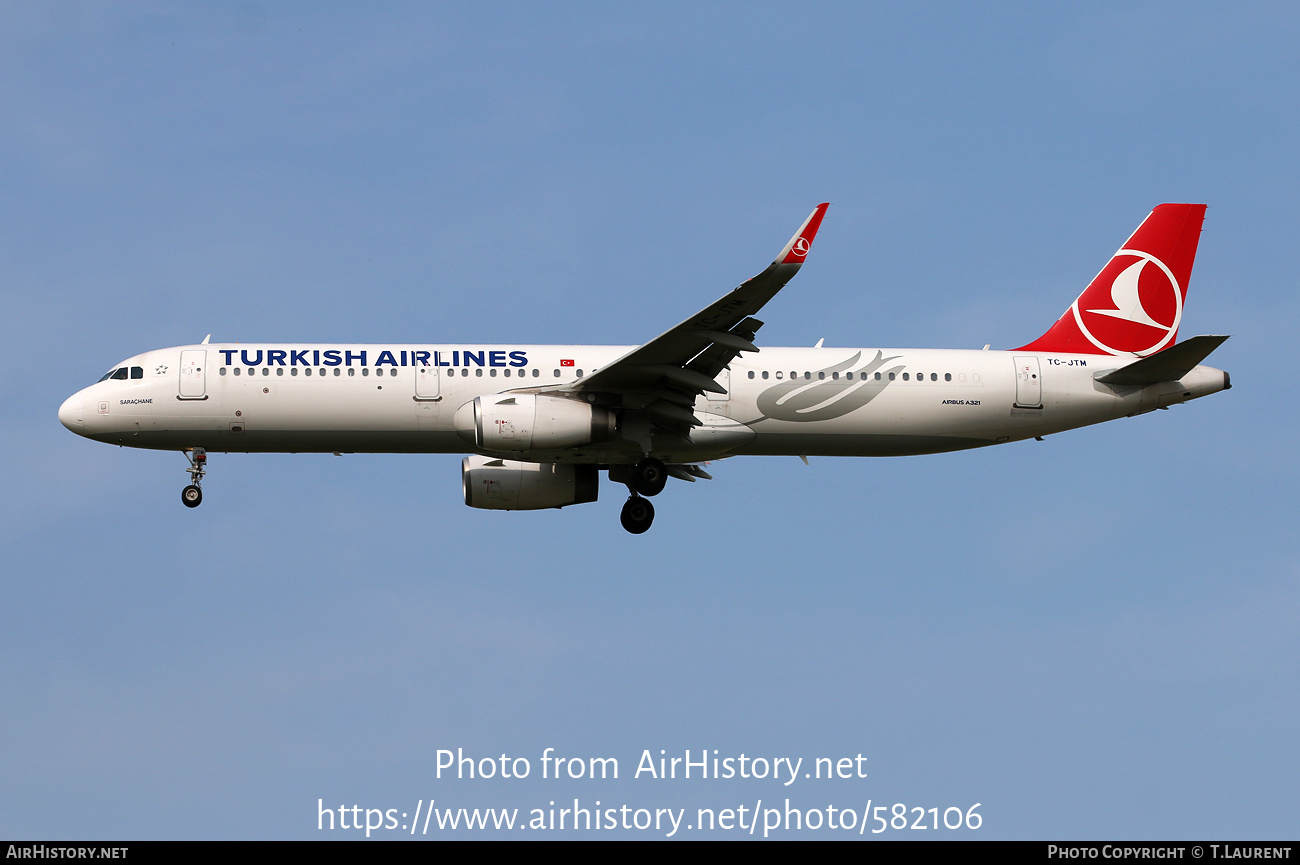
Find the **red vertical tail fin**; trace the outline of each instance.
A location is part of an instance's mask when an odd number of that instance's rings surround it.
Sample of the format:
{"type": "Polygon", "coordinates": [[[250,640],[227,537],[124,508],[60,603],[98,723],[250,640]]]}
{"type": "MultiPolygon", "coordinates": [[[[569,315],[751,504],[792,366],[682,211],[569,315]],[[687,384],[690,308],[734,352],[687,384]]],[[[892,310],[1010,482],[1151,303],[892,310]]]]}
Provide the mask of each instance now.
{"type": "Polygon", "coordinates": [[[1016,351],[1102,354],[1125,356],[1149,356],[1175,343],[1206,209],[1204,204],[1162,204],[1156,207],[1062,316],[1043,336],[1016,351]]]}

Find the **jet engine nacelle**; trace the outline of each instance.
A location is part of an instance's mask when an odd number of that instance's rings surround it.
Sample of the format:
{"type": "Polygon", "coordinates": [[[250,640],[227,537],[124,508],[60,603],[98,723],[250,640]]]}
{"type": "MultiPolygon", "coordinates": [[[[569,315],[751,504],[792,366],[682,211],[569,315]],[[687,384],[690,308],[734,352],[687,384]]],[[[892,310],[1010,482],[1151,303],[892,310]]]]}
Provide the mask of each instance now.
{"type": "Polygon", "coordinates": [[[481,449],[495,451],[553,450],[613,440],[616,429],[616,416],[609,410],[576,400],[542,395],[505,393],[481,396],[464,405],[457,411],[455,420],[458,433],[481,449]]]}
{"type": "Polygon", "coordinates": [[[468,506],[482,509],[527,510],[555,508],[596,501],[599,481],[597,466],[548,463],[534,463],[497,459],[471,454],[463,459],[462,474],[465,502],[468,506]]]}

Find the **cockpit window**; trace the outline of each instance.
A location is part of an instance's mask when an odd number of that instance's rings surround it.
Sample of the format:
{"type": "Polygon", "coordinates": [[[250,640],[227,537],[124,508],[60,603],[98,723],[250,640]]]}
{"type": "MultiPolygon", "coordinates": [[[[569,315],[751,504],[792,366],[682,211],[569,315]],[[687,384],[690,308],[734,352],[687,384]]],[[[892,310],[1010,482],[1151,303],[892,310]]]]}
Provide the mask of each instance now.
{"type": "Polygon", "coordinates": [[[125,367],[115,370],[111,378],[114,380],[126,380],[128,377],[128,368],[125,367]]]}
{"type": "Polygon", "coordinates": [[[134,366],[130,368],[130,379],[143,379],[144,375],[144,371],[142,367],[134,366]]]}
{"type": "MultiPolygon", "coordinates": [[[[108,371],[96,383],[111,379],[116,380],[126,380],[128,377],[128,368],[124,367],[108,371]]],[[[142,370],[139,377],[143,378],[143,372],[142,368],[137,368],[142,370]]]]}

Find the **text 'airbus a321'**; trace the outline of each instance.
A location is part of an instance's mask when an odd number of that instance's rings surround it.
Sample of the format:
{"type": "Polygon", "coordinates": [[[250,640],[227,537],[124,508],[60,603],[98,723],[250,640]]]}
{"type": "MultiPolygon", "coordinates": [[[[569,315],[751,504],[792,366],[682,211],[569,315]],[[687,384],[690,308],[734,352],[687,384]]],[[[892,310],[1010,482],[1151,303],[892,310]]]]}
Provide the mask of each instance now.
{"type": "Polygon", "coordinates": [[[1226,336],[1176,339],[1206,207],[1196,203],[1157,206],[1056,323],[1041,338],[1012,351],[862,348],[760,348],[753,342],[762,322],[753,316],[800,270],[829,205],[820,204],[766,270],[641,347],[442,344],[199,344],[149,351],[122,361],[59,408],[60,422],[78,435],[116,445],[184,452],[190,462],[183,504],[197,507],[209,452],[333,452],[468,453],[462,464],[463,497],[470,507],[509,510],[556,508],[597,500],[599,471],[631,491],[620,516],[628,532],[644,533],[654,518],[653,498],[670,479],[710,479],[700,464],[736,455],[898,456],[944,452],[1022,440],[1183,403],[1231,387],[1227,372],[1200,365],[1226,336]]]}

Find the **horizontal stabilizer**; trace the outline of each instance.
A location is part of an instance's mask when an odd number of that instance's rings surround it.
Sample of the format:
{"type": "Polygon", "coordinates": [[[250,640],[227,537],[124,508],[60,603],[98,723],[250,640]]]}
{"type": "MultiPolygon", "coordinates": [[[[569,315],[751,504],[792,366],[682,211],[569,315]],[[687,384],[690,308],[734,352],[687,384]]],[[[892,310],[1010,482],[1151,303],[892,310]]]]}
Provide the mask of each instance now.
{"type": "Polygon", "coordinates": [[[1158,353],[1112,371],[1097,375],[1096,380],[1100,383],[1122,385],[1146,385],[1180,380],[1230,337],[1221,335],[1202,335],[1190,338],[1158,353]]]}

